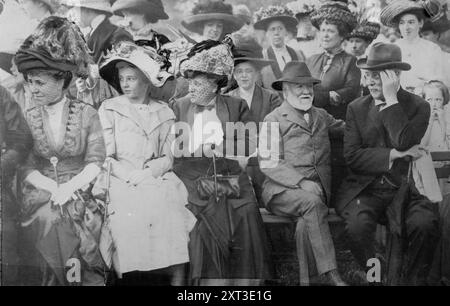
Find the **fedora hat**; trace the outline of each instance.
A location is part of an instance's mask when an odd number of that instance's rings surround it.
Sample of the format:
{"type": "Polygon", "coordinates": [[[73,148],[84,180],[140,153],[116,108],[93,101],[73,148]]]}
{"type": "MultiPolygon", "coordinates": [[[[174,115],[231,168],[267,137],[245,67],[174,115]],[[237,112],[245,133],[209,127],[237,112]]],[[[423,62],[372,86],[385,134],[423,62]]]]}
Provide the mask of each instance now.
{"type": "Polygon", "coordinates": [[[294,61],[287,63],[283,71],[283,74],[281,78],[272,83],[272,87],[274,90],[281,91],[282,89],[282,83],[285,82],[299,84],[317,84],[321,82],[321,81],[317,79],[312,77],[310,70],[304,62],[294,61]]]}
{"type": "Polygon", "coordinates": [[[108,13],[110,15],[112,15],[111,5],[109,0],[65,0],[63,4],[69,7],[79,7],[91,9],[108,13]]]}
{"type": "Polygon", "coordinates": [[[373,45],[370,49],[367,58],[362,58],[357,61],[357,67],[361,69],[370,70],[380,70],[378,71],[389,69],[398,69],[406,71],[411,69],[411,65],[402,61],[402,57],[401,50],[397,45],[393,44],[389,44],[378,42],[373,45]]]}
{"type": "Polygon", "coordinates": [[[123,16],[123,11],[128,10],[139,12],[145,15],[147,19],[154,23],[160,20],[165,20],[170,18],[165,12],[163,4],[161,0],[117,0],[112,6],[112,11],[117,15],[123,16]]]}

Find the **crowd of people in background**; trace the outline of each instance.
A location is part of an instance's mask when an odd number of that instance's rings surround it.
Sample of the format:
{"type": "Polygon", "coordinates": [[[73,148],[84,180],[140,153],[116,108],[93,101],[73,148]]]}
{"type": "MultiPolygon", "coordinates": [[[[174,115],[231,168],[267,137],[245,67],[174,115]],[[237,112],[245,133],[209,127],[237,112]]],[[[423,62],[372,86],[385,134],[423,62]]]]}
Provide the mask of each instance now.
{"type": "Polygon", "coordinates": [[[347,286],[340,274],[327,218],[331,206],[342,217],[351,250],[362,271],[367,270],[367,261],[380,255],[375,250],[375,234],[378,223],[389,228],[389,244],[383,261],[387,268],[383,282],[390,285],[450,284],[450,212],[450,183],[436,178],[430,152],[450,150],[450,19],[448,1],[426,0],[359,1],[355,0],[299,0],[252,10],[244,4],[219,0],[196,0],[175,27],[162,0],[0,0],[0,34],[9,37],[0,43],[0,131],[2,186],[1,220],[2,230],[1,278],[5,285],[215,285],[265,285],[276,279],[268,238],[259,209],[265,208],[272,214],[296,219],[295,236],[299,259],[307,262],[309,276],[324,275],[330,285],[347,286]],[[254,134],[229,129],[230,124],[255,124],[254,134]],[[25,12],[30,21],[22,26],[14,24],[14,16],[25,12]],[[74,261],[81,272],[73,280],[66,275],[74,261]],[[278,152],[266,145],[276,138],[278,152]]]}

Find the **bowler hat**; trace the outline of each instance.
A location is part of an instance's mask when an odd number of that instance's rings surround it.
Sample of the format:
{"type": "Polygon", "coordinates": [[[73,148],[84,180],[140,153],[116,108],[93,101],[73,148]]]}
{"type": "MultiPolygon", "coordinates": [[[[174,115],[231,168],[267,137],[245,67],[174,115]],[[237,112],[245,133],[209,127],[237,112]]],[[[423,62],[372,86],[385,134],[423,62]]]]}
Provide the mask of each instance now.
{"type": "Polygon", "coordinates": [[[367,58],[362,58],[357,61],[357,67],[361,69],[370,70],[377,70],[379,71],[389,69],[398,69],[406,71],[411,69],[411,65],[402,61],[402,57],[401,50],[397,45],[393,44],[388,44],[380,42],[374,44],[370,49],[367,58]]]}
{"type": "Polygon", "coordinates": [[[317,79],[312,77],[311,73],[307,66],[304,62],[294,61],[287,63],[283,71],[282,77],[276,81],[272,83],[272,88],[278,91],[282,91],[282,83],[285,82],[299,84],[317,84],[321,82],[321,81],[317,79]]]}

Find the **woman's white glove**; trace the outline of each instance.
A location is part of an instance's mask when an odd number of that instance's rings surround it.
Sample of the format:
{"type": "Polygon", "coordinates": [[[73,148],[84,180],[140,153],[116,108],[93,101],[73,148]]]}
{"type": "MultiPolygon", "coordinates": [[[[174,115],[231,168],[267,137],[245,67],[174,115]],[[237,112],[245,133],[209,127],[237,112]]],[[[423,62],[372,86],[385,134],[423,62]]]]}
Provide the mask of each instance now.
{"type": "Polygon", "coordinates": [[[36,188],[45,190],[53,194],[58,189],[56,181],[53,180],[41,174],[39,171],[36,170],[32,172],[25,178],[25,181],[32,185],[36,188]]]}
{"type": "Polygon", "coordinates": [[[54,204],[62,206],[66,204],[69,200],[74,199],[76,198],[74,194],[77,189],[74,185],[69,182],[67,183],[61,184],[53,194],[51,200],[52,200],[54,204]]]}

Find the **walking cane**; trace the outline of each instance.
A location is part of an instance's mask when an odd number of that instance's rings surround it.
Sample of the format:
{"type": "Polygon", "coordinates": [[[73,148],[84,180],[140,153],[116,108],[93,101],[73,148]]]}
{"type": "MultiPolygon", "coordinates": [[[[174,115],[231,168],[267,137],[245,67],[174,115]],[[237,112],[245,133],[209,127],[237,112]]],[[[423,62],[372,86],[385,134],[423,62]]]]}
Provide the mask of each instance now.
{"type": "MultiPolygon", "coordinates": [[[[59,161],[57,157],[54,156],[50,158],[50,162],[53,166],[55,178],[58,189],[60,185],[59,182],[59,178],[58,174],[57,165],[59,161]]],[[[64,207],[60,206],[60,211],[62,216],[64,216],[64,213],[63,208],[64,207]]]]}

